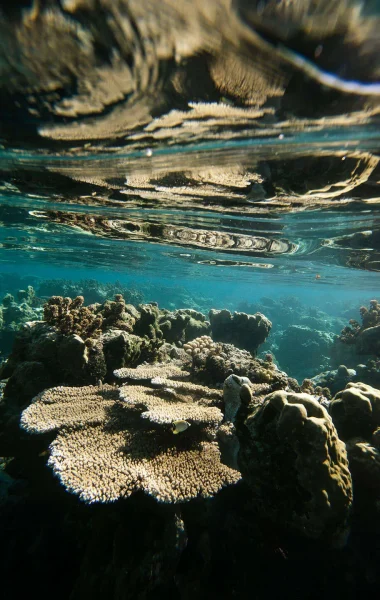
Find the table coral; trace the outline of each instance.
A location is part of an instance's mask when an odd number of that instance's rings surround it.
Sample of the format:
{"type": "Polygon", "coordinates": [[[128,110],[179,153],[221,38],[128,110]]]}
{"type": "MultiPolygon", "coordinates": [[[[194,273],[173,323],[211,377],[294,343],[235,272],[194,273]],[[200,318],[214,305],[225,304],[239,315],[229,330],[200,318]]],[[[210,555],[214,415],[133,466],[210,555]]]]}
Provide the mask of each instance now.
{"type": "Polygon", "coordinates": [[[135,368],[131,368],[125,367],[114,371],[114,374],[117,379],[124,380],[128,380],[136,382],[146,382],[156,377],[185,378],[189,376],[189,373],[176,365],[169,363],[157,364],[142,364],[135,368]]]}
{"type": "Polygon", "coordinates": [[[50,447],[49,464],[67,490],[76,494],[85,502],[111,502],[130,495],[137,490],[142,490],[162,502],[179,503],[198,497],[211,497],[226,485],[236,483],[240,478],[240,472],[222,463],[216,435],[217,429],[223,418],[222,411],[211,403],[202,404],[202,386],[185,382],[175,382],[171,389],[169,380],[164,380],[157,388],[134,385],[128,385],[121,388],[106,385],[74,388],[60,387],[50,389],[37,396],[29,407],[21,415],[21,426],[30,433],[40,433],[57,429],[57,435],[50,447]],[[183,419],[191,426],[174,435],[172,425],[183,419]]]}
{"type": "MultiPolygon", "coordinates": [[[[155,389],[148,388],[141,386],[123,386],[120,391],[120,399],[127,403],[130,407],[140,409],[141,417],[157,424],[172,424],[174,421],[183,420],[195,425],[212,426],[217,426],[223,420],[223,415],[219,408],[211,406],[205,406],[194,401],[194,397],[189,395],[189,391],[193,391],[191,387],[184,387],[185,394],[181,392],[181,388],[167,387],[155,389]],[[145,409],[141,414],[141,408],[145,409]]],[[[202,386],[194,386],[199,389],[202,386]]],[[[169,381],[166,385],[170,385],[169,381]]]]}

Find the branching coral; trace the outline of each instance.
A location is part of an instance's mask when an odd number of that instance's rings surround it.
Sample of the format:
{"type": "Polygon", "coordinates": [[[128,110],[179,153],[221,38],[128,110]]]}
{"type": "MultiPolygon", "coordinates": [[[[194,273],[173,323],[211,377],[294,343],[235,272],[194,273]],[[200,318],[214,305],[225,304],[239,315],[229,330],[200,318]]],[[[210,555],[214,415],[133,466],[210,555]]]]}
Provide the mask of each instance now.
{"type": "Polygon", "coordinates": [[[351,319],[348,325],[342,331],[339,339],[346,344],[354,344],[357,353],[362,354],[371,354],[380,355],[380,303],[376,300],[371,299],[369,309],[363,306],[359,309],[362,322],[361,326],[358,321],[351,319]]]}
{"type": "Polygon", "coordinates": [[[272,385],[284,387],[287,385],[288,381],[286,374],[278,370],[273,361],[265,361],[255,358],[246,350],[241,350],[230,344],[215,342],[208,336],[203,336],[185,344],[183,347],[188,356],[191,357],[191,364],[192,372],[198,376],[208,381],[222,383],[229,375],[234,374],[244,377],[248,377],[252,383],[266,383],[272,385]]]}
{"type": "Polygon", "coordinates": [[[83,306],[84,300],[83,296],[77,296],[73,301],[70,297],[65,298],[58,296],[52,296],[44,306],[44,319],[49,325],[53,325],[62,333],[66,335],[75,334],[79,335],[84,339],[92,337],[100,336],[103,318],[100,314],[96,314],[91,308],[83,306]]]}
{"type": "Polygon", "coordinates": [[[53,296],[44,304],[44,319],[49,325],[53,325],[62,333],[66,335],[75,334],[79,335],[84,339],[98,337],[110,326],[131,333],[136,320],[132,314],[121,295],[116,294],[114,301],[107,300],[102,304],[93,304],[88,306],[84,306],[84,300],[83,296],[78,296],[72,300],[68,297],[64,298],[60,296],[53,296]]]}

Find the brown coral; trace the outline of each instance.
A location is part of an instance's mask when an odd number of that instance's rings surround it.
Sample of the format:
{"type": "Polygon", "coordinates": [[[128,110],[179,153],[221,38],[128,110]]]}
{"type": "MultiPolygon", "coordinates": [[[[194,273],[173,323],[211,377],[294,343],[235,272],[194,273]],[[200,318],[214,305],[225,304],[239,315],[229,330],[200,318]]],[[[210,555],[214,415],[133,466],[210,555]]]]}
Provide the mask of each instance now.
{"type": "Polygon", "coordinates": [[[222,418],[222,412],[216,407],[198,402],[195,398],[202,396],[202,386],[186,383],[165,381],[154,389],[141,386],[128,385],[123,387],[119,398],[119,389],[111,386],[76,388],[60,387],[45,391],[22,413],[21,426],[28,431],[37,433],[59,429],[56,439],[50,446],[51,454],[48,462],[65,487],[86,502],[111,502],[119,498],[128,496],[137,490],[142,490],[163,502],[184,502],[196,497],[209,497],[217,493],[223,486],[236,482],[241,478],[238,471],[221,463],[218,444],[215,440],[216,429],[222,418]],[[174,436],[171,425],[177,423],[179,419],[191,427],[187,428],[176,427],[174,436]],[[171,383],[175,384],[170,389],[166,386],[171,383]]]}
{"type": "Polygon", "coordinates": [[[44,318],[47,323],[54,326],[62,333],[66,335],[75,334],[80,335],[83,339],[90,338],[99,337],[102,331],[110,327],[129,332],[132,332],[136,320],[129,310],[121,294],[117,294],[113,301],[107,300],[102,304],[92,304],[88,306],[84,306],[84,300],[83,296],[78,296],[72,300],[68,297],[64,298],[60,296],[53,296],[44,304],[44,318]]]}
{"type": "MultiPolygon", "coordinates": [[[[120,391],[120,399],[132,407],[142,407],[145,409],[141,416],[153,423],[162,424],[170,424],[179,420],[186,420],[190,424],[216,426],[222,421],[223,417],[221,412],[217,407],[209,406],[204,406],[195,402],[193,398],[182,394],[180,389],[171,388],[158,389],[154,390],[140,386],[124,386],[120,391]]],[[[204,386],[197,386],[193,384],[196,392],[204,386]]],[[[186,392],[188,393],[192,388],[187,388],[186,392]]]]}
{"type": "Polygon", "coordinates": [[[60,296],[53,296],[44,304],[44,319],[49,325],[53,325],[62,333],[66,335],[75,334],[79,335],[84,339],[100,335],[103,318],[88,307],[83,306],[84,300],[83,296],[78,296],[72,300],[70,297],[64,298],[60,296]]]}
{"type": "Polygon", "coordinates": [[[51,453],[49,464],[67,489],[76,494],[85,502],[111,502],[130,495],[140,489],[162,502],[171,503],[185,502],[197,497],[211,497],[226,485],[236,483],[241,476],[238,472],[222,464],[217,443],[204,440],[196,444],[191,443],[188,437],[170,435],[171,439],[156,430],[132,432],[115,428],[91,427],[82,429],[63,430],[51,445],[51,453]]]}
{"type": "Polygon", "coordinates": [[[269,395],[260,409],[252,413],[243,424],[237,423],[237,434],[240,441],[239,464],[243,475],[253,491],[253,501],[267,517],[312,538],[337,539],[344,534],[352,501],[352,485],[345,446],[339,439],[334,426],[325,408],[318,403],[314,396],[304,393],[297,394],[279,391],[269,395]]]}
{"type": "Polygon", "coordinates": [[[380,488],[380,390],[360,382],[354,383],[350,382],[344,390],[338,393],[330,404],[330,413],[340,435],[346,443],[350,467],[356,491],[365,491],[368,500],[373,492],[377,500],[380,488]]]}
{"type": "Polygon", "coordinates": [[[380,391],[366,384],[359,382],[349,382],[345,389],[337,393],[331,402],[329,408],[331,416],[341,438],[345,441],[353,437],[363,437],[369,440],[372,432],[380,425],[380,391]]]}
{"type": "Polygon", "coordinates": [[[370,301],[369,309],[363,306],[359,310],[362,322],[361,325],[355,319],[351,319],[348,326],[343,329],[339,338],[342,343],[355,345],[355,349],[358,354],[374,354],[378,356],[380,353],[380,303],[375,299],[370,301]]]}
{"type": "Polygon", "coordinates": [[[135,368],[122,368],[114,371],[114,376],[118,379],[123,380],[127,380],[135,382],[148,382],[154,378],[158,377],[169,378],[185,378],[189,376],[189,373],[181,368],[171,363],[157,363],[153,365],[149,364],[142,364],[135,368]]]}

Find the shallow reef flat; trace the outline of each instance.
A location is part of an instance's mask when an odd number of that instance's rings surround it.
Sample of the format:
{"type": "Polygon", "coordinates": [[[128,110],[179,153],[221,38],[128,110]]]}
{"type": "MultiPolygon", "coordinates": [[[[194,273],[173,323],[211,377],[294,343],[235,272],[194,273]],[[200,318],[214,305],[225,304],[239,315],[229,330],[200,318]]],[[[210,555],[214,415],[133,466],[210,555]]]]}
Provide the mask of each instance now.
{"type": "MultiPolygon", "coordinates": [[[[379,532],[378,496],[380,489],[380,390],[370,384],[378,367],[377,345],[370,345],[367,365],[357,371],[344,366],[300,383],[279,368],[271,352],[256,355],[269,337],[272,323],[264,314],[211,309],[208,316],[193,309],[161,310],[156,303],[130,305],[120,293],[113,299],[86,305],[83,297],[52,296],[42,304],[43,318],[22,323],[8,357],[1,367],[0,436],[2,506],[1,531],[17,541],[1,562],[9,574],[27,563],[27,553],[19,552],[19,541],[27,529],[30,542],[47,567],[55,556],[48,557],[49,545],[58,543],[68,571],[64,587],[67,597],[79,598],[85,589],[100,598],[106,589],[121,599],[164,592],[182,598],[202,582],[205,591],[221,589],[214,570],[234,550],[239,560],[230,562],[225,585],[244,597],[250,588],[246,573],[253,573],[259,587],[267,586],[268,561],[278,565],[279,580],[268,585],[273,592],[286,581],[302,581],[304,585],[319,582],[320,570],[313,566],[305,575],[298,572],[300,560],[317,564],[334,591],[338,572],[342,588],[350,596],[349,574],[356,584],[372,589],[367,573],[376,573],[376,537],[379,532]],[[352,563],[363,544],[372,551],[365,565],[358,562],[352,574],[352,563]],[[145,577],[154,564],[154,576],[145,577]],[[196,572],[193,562],[202,558],[196,572]]],[[[335,343],[349,346],[359,361],[363,347],[363,332],[378,326],[378,303],[373,300],[368,309],[361,308],[362,326],[356,321],[345,327],[335,343]]],[[[4,308],[16,301],[7,299],[4,308]]]]}

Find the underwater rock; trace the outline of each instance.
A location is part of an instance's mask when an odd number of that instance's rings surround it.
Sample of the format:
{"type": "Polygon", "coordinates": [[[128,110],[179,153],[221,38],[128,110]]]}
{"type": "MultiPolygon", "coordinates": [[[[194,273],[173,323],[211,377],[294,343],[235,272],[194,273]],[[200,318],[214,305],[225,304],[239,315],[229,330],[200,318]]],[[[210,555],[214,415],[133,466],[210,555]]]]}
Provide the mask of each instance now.
{"type": "Polygon", "coordinates": [[[345,441],[347,450],[350,471],[352,475],[355,495],[355,502],[356,512],[366,516],[375,528],[378,521],[378,502],[380,490],[380,449],[379,438],[380,416],[380,390],[360,382],[355,383],[350,382],[345,389],[338,393],[330,403],[329,410],[340,437],[345,441]]]}
{"type": "Polygon", "coordinates": [[[259,313],[252,315],[240,312],[236,312],[232,313],[226,309],[222,310],[211,309],[209,313],[209,318],[211,326],[213,340],[219,342],[229,343],[255,354],[258,348],[267,338],[271,330],[272,324],[263,314],[259,313]]]}
{"type": "Polygon", "coordinates": [[[156,303],[151,303],[149,304],[139,305],[138,309],[140,314],[139,318],[136,322],[133,330],[136,335],[143,337],[145,336],[150,339],[155,340],[163,340],[163,334],[159,326],[160,311],[156,303]]]}
{"type": "Polygon", "coordinates": [[[155,339],[164,340],[169,343],[184,343],[198,337],[200,333],[209,333],[210,329],[210,325],[203,314],[197,311],[189,309],[181,309],[173,311],[165,309],[161,309],[154,303],[138,306],[139,313],[140,313],[133,330],[137,335],[146,336],[151,339],[155,339]]]}
{"type": "Polygon", "coordinates": [[[202,313],[193,309],[179,309],[177,312],[182,315],[186,315],[190,317],[186,324],[185,333],[185,343],[193,340],[204,335],[209,335],[211,331],[210,323],[206,320],[206,316],[202,313]]]}
{"type": "Polygon", "coordinates": [[[352,476],[354,489],[354,500],[355,514],[359,515],[364,527],[369,527],[371,531],[379,529],[380,462],[380,390],[360,382],[355,383],[350,382],[345,389],[338,393],[330,403],[329,410],[340,437],[345,441],[346,445],[350,471],[352,476]]]}
{"type": "Polygon", "coordinates": [[[345,446],[339,439],[336,430],[326,409],[318,403],[315,397],[305,393],[291,393],[281,390],[266,396],[263,406],[255,407],[244,421],[237,419],[236,426],[240,447],[238,462],[244,479],[252,489],[252,505],[268,518],[289,529],[311,538],[334,541],[344,536],[352,502],[352,486],[345,446]]]}
{"type": "Polygon", "coordinates": [[[164,311],[164,314],[161,315],[158,323],[163,337],[167,342],[172,343],[180,341],[185,341],[185,330],[190,320],[190,316],[181,314],[178,310],[172,313],[169,311],[164,311]]]}
{"type": "Polygon", "coordinates": [[[20,408],[42,389],[52,384],[54,380],[46,366],[41,362],[25,360],[17,365],[8,380],[4,389],[4,397],[5,401],[12,397],[12,404],[16,403],[17,408],[20,408]]]}
{"type": "Polygon", "coordinates": [[[100,340],[102,344],[103,348],[104,357],[106,365],[106,373],[107,377],[111,377],[115,369],[120,369],[126,366],[133,366],[155,355],[157,347],[155,341],[146,339],[119,329],[111,329],[101,335],[100,340]]]}
{"type": "Polygon", "coordinates": [[[106,314],[110,306],[113,316],[110,320],[109,313],[105,319],[99,311],[104,307],[85,307],[84,322],[80,321],[82,305],[81,300],[73,306],[69,299],[55,299],[47,307],[47,311],[52,313],[48,320],[57,324],[52,326],[44,322],[31,322],[24,325],[18,333],[11,353],[7,361],[1,368],[0,378],[11,378],[6,387],[5,396],[12,399],[12,389],[23,389],[20,397],[24,403],[30,400],[37,393],[50,386],[60,384],[81,385],[94,383],[107,377],[111,379],[114,370],[128,365],[132,366],[155,357],[161,341],[139,337],[124,330],[114,329],[106,323],[120,322],[120,315],[127,314],[123,301],[116,301],[112,304],[108,303],[102,314],[106,314]],[[46,381],[39,372],[30,371],[29,386],[23,387],[22,364],[33,361],[43,365],[46,381]],[[95,336],[83,338],[77,331],[85,336],[89,334],[95,336]],[[31,395],[26,392],[30,389],[34,389],[31,395]],[[114,306],[121,307],[115,311],[114,306]]]}

